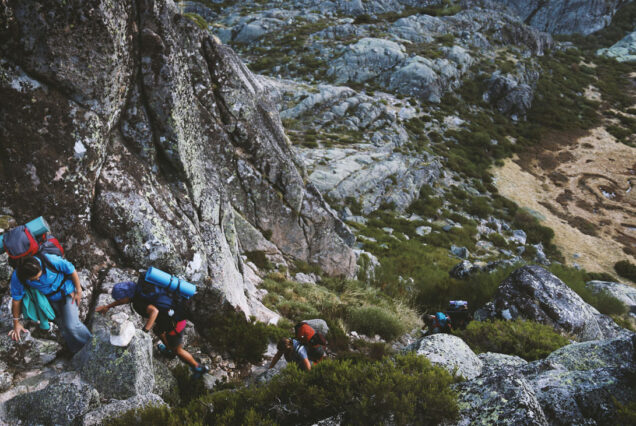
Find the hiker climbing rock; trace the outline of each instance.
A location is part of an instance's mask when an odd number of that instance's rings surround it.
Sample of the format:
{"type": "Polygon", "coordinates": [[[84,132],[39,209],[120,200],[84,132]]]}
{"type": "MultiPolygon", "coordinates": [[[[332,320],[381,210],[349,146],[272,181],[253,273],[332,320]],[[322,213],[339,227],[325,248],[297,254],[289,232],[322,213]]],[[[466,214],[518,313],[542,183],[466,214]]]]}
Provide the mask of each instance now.
{"type": "Polygon", "coordinates": [[[450,333],[452,329],[451,322],[450,318],[441,312],[438,312],[434,315],[425,315],[424,320],[428,329],[426,335],[441,333],[450,333]]]}
{"type": "Polygon", "coordinates": [[[464,329],[472,319],[472,317],[468,309],[468,302],[460,300],[451,300],[449,303],[449,307],[446,315],[450,318],[452,325],[454,329],[464,329]]]}
{"type": "MultiPolygon", "coordinates": [[[[69,350],[74,353],[80,350],[91,337],[91,333],[80,320],[78,307],[83,295],[80,280],[73,264],[59,256],[46,254],[41,254],[36,257],[31,256],[21,259],[20,263],[12,275],[10,289],[12,299],[13,329],[8,333],[13,340],[21,340],[21,334],[26,331],[19,319],[22,301],[26,293],[33,294],[40,293],[38,300],[40,305],[48,302],[54,313],[54,318],[50,318],[58,325],[69,350]]],[[[39,309],[48,309],[45,305],[39,309]]]]}
{"type": "Polygon", "coordinates": [[[302,370],[309,371],[312,365],[309,359],[306,347],[298,339],[282,338],[277,345],[277,352],[269,365],[269,369],[274,368],[274,367],[283,355],[286,361],[296,363],[302,370]]]}
{"type": "MultiPolygon", "coordinates": [[[[118,283],[113,288],[111,294],[115,301],[107,305],[103,305],[96,308],[96,312],[104,314],[110,309],[116,306],[131,303],[135,311],[147,320],[143,328],[144,332],[149,333],[152,329],[161,341],[158,345],[159,352],[168,356],[177,356],[191,368],[193,378],[199,378],[208,371],[208,367],[196,361],[192,355],[183,348],[183,336],[185,331],[186,323],[184,303],[182,299],[181,293],[172,292],[165,288],[156,285],[148,281],[148,276],[159,271],[155,268],[151,268],[146,272],[140,273],[137,283],[130,281],[118,283]]],[[[195,294],[191,292],[185,294],[195,294]]]]}
{"type": "Polygon", "coordinates": [[[24,225],[18,226],[4,233],[0,239],[0,244],[8,254],[10,265],[14,268],[10,283],[10,291],[12,298],[13,329],[8,334],[13,340],[20,341],[23,333],[27,332],[20,321],[21,310],[26,318],[38,321],[41,329],[49,329],[49,321],[53,321],[59,328],[69,350],[74,353],[80,350],[91,337],[91,333],[79,318],[79,306],[83,293],[79,277],[73,264],[63,258],[64,252],[59,242],[49,233],[50,229],[44,218],[40,217],[24,225]]]}
{"type": "Polygon", "coordinates": [[[315,330],[311,325],[304,321],[302,321],[295,325],[295,337],[305,346],[309,360],[315,364],[316,364],[323,360],[326,356],[326,349],[327,341],[324,335],[320,332],[315,330]]]}

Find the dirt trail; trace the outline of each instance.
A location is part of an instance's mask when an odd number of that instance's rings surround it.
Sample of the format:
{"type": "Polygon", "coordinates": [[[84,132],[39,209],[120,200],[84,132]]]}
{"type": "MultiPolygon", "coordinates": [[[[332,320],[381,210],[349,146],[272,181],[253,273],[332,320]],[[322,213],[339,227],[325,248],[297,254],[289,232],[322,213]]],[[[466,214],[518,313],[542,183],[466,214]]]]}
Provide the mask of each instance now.
{"type": "Polygon", "coordinates": [[[589,272],[607,272],[615,275],[613,268],[615,262],[626,259],[636,264],[636,162],[636,149],[617,142],[604,128],[600,127],[566,145],[561,145],[559,149],[540,152],[533,158],[524,158],[522,163],[518,158],[506,160],[503,167],[493,170],[496,185],[500,193],[520,205],[536,211],[546,218],[541,222],[555,231],[555,243],[563,253],[568,264],[577,263],[589,272]]]}

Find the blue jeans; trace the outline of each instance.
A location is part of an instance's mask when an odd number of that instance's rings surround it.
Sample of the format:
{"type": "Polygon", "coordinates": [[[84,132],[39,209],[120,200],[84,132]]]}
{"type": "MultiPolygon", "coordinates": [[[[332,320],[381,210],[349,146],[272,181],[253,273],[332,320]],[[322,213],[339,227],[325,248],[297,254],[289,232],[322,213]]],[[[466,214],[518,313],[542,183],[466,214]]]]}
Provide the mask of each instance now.
{"type": "Polygon", "coordinates": [[[89,330],[79,319],[79,310],[77,304],[73,303],[71,296],[67,296],[59,301],[49,301],[55,313],[55,324],[59,327],[63,337],[66,342],[68,347],[71,352],[76,353],[90,340],[92,336],[89,330]]]}

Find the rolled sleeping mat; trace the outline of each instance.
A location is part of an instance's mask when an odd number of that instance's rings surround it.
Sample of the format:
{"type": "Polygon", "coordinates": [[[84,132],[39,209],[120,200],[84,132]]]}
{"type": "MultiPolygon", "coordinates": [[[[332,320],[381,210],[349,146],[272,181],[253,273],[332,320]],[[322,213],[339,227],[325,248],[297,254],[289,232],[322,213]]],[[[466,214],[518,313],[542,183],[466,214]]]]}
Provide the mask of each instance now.
{"type": "MultiPolygon", "coordinates": [[[[50,228],[48,224],[44,218],[41,216],[29,222],[25,225],[36,239],[44,234],[49,232],[50,228]]],[[[4,251],[3,239],[4,235],[0,235],[0,251],[4,251]]]]}
{"type": "Polygon", "coordinates": [[[187,298],[192,297],[197,292],[196,286],[188,282],[153,267],[151,267],[146,271],[145,280],[150,283],[167,289],[172,292],[177,292],[187,298]]]}

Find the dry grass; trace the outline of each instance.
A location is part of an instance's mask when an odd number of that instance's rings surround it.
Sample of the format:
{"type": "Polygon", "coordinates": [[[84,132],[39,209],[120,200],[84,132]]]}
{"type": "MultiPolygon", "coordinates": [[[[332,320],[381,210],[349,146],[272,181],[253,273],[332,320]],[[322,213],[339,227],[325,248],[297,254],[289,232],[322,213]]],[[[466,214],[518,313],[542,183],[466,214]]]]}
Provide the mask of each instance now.
{"type": "Polygon", "coordinates": [[[576,262],[589,271],[614,273],[613,266],[616,261],[627,259],[635,263],[636,241],[636,149],[617,142],[604,128],[595,128],[587,135],[574,137],[570,143],[560,144],[561,148],[556,150],[548,149],[535,153],[535,158],[523,158],[523,168],[514,160],[507,160],[504,166],[493,171],[500,193],[516,202],[521,206],[533,209],[545,216],[544,224],[555,230],[555,243],[563,253],[568,263],[576,262]],[[587,235],[580,230],[584,222],[589,222],[597,236],[587,235]],[[573,258],[574,253],[581,255],[577,260],[573,258]]]}

